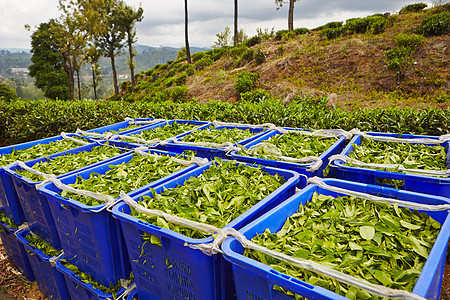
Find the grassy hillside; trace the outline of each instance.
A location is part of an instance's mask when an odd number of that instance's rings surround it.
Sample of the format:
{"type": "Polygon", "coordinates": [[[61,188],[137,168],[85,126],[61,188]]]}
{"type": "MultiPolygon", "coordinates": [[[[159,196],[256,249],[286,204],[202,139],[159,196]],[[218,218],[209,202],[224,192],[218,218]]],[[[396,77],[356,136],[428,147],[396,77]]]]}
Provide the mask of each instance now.
{"type": "Polygon", "coordinates": [[[287,102],[298,96],[327,96],[330,105],[352,109],[362,107],[448,107],[450,103],[449,94],[449,10],[450,4],[446,5],[422,10],[416,7],[405,9],[398,14],[375,15],[370,17],[330,23],[311,31],[301,27],[292,33],[282,31],[275,33],[261,32],[238,47],[215,49],[193,55],[193,65],[188,65],[185,60],[170,61],[138,75],[137,94],[130,94],[130,85],[125,83],[122,91],[123,99],[131,101],[141,100],[158,101],[172,99],[176,101],[196,100],[200,102],[215,100],[236,102],[242,97],[235,87],[238,75],[247,72],[260,75],[249,90],[263,89],[258,91],[259,95],[274,97],[287,102]],[[423,30],[424,19],[440,16],[440,23],[444,22],[444,31],[434,36],[423,30]]]}

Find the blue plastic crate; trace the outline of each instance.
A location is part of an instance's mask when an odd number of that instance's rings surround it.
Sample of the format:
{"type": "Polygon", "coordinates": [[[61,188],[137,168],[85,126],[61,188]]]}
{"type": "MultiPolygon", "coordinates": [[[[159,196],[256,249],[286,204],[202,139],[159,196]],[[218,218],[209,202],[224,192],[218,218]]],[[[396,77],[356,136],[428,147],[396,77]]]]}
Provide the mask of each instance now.
{"type": "MultiPolygon", "coordinates": [[[[25,222],[25,216],[22,207],[19,202],[17,196],[11,177],[7,174],[4,168],[0,167],[0,210],[17,225],[19,225],[25,222]]],[[[60,136],[59,136],[24,143],[0,148],[0,155],[9,154],[14,150],[21,150],[25,149],[30,148],[38,144],[46,144],[64,139],[60,136]]],[[[69,136],[77,136],[79,135],[73,134],[66,134],[69,136]]]]}
{"type": "MultiPolygon", "coordinates": [[[[450,198],[450,178],[442,178],[423,175],[409,174],[398,172],[385,171],[361,167],[353,167],[346,164],[340,160],[336,160],[330,164],[333,176],[345,180],[385,186],[390,187],[394,187],[394,185],[386,184],[386,179],[400,181],[402,184],[397,185],[397,188],[405,190],[445,197],[450,198]]],[[[360,145],[362,138],[360,135],[355,135],[348,145],[344,149],[341,154],[348,156],[353,150],[353,144],[360,145]]],[[[446,161],[447,168],[450,168],[450,141],[448,141],[439,145],[446,147],[447,156],[446,161]]],[[[424,136],[404,134],[400,136],[405,139],[418,138],[438,139],[440,137],[432,136],[424,136]]],[[[367,134],[376,136],[399,137],[397,134],[377,133],[367,133],[367,134]]]]}
{"type": "Polygon", "coordinates": [[[51,264],[52,257],[49,257],[40,250],[30,245],[28,240],[25,237],[30,234],[29,229],[20,231],[17,236],[18,241],[25,247],[30,264],[40,291],[46,298],[60,300],[69,299],[69,295],[64,277],[61,273],[57,271],[56,266],[51,264]]]}
{"type": "MultiPolygon", "coordinates": [[[[133,132],[121,133],[121,135],[126,135],[126,136],[138,134],[148,130],[152,130],[161,127],[165,126],[170,125],[175,122],[182,124],[190,124],[198,126],[199,128],[203,128],[209,125],[211,123],[204,121],[198,121],[182,120],[176,119],[178,120],[170,120],[142,128],[131,131],[133,132]]],[[[114,145],[122,146],[126,146],[126,145],[134,147],[147,146],[155,146],[159,143],[155,143],[151,145],[146,145],[135,142],[122,141],[116,137],[114,137],[110,140],[116,144],[114,145]]],[[[180,138],[192,132],[192,130],[187,131],[174,137],[180,138]]],[[[176,151],[168,150],[172,152],[180,153],[183,151],[176,151]]],[[[165,150],[167,149],[162,149],[165,150]]]]}
{"type": "Polygon", "coordinates": [[[21,271],[24,276],[31,281],[35,281],[35,277],[32,269],[25,249],[22,244],[20,244],[15,234],[17,233],[18,229],[7,228],[7,224],[0,222],[0,237],[4,247],[9,259],[14,266],[20,271],[21,271]]]}
{"type": "MultiPolygon", "coordinates": [[[[248,299],[293,299],[273,289],[273,285],[277,285],[309,299],[348,299],[321,287],[311,285],[299,280],[276,271],[270,267],[257,261],[243,256],[244,250],[240,243],[234,238],[228,238],[221,246],[225,254],[225,258],[232,263],[234,279],[236,286],[237,300],[248,299]]],[[[450,220],[448,210],[438,212],[426,212],[431,217],[443,225],[416,284],[413,292],[428,299],[439,299],[439,295],[444,268],[448,242],[450,235],[450,220]]],[[[311,184],[277,207],[243,228],[239,231],[249,240],[268,229],[273,233],[279,231],[289,216],[298,211],[299,205],[310,201],[314,192],[327,195],[338,196],[344,196],[321,188],[311,184]]],[[[335,179],[327,179],[323,181],[329,185],[355,191],[418,203],[429,204],[446,204],[450,203],[445,197],[432,197],[428,195],[372,185],[351,182],[335,179]]]]}
{"type": "Polygon", "coordinates": [[[122,130],[119,134],[126,134],[134,131],[144,127],[153,126],[164,121],[154,120],[156,119],[136,118],[138,119],[134,119],[131,121],[125,121],[105,126],[101,127],[95,129],[87,130],[87,132],[100,134],[104,134],[113,131],[117,131],[115,132],[122,130]],[[156,123],[142,124],[140,128],[135,128],[126,130],[126,128],[130,126],[130,124],[131,126],[133,121],[144,121],[154,122],[156,123]]]}
{"type": "MultiPolygon", "coordinates": [[[[15,171],[23,169],[17,165],[6,169],[5,168],[7,174],[11,177],[19,200],[23,208],[25,214],[25,218],[32,232],[36,234],[57,249],[61,249],[61,245],[50,208],[46,197],[39,194],[39,193],[36,189],[36,185],[42,182],[35,182],[28,178],[21,176],[15,171]]],[[[48,161],[67,154],[74,154],[82,152],[89,152],[95,147],[100,147],[104,145],[101,143],[93,143],[45,157],[26,162],[25,164],[30,167],[37,163],[48,161]]],[[[123,154],[89,166],[58,176],[59,179],[74,174],[83,170],[89,168],[111,161],[120,157],[126,155],[127,149],[122,149],[123,154]]]]}
{"type": "Polygon", "coordinates": [[[129,293],[126,299],[129,300],[138,300],[139,298],[137,290],[133,290],[133,291],[129,293]]]}
{"type": "MultiPolygon", "coordinates": [[[[249,156],[239,155],[239,151],[232,151],[229,156],[236,160],[242,161],[275,167],[283,169],[292,170],[305,175],[309,177],[316,176],[323,177],[323,173],[324,169],[328,166],[329,157],[333,155],[338,154],[343,150],[345,142],[345,137],[339,137],[336,141],[332,146],[319,156],[323,163],[319,169],[315,171],[307,171],[306,169],[310,167],[314,163],[306,163],[302,164],[278,160],[266,159],[254,157],[249,156]]],[[[277,135],[284,134],[274,130],[273,130],[245,145],[244,147],[248,149],[277,135]]],[[[282,128],[288,130],[300,130],[302,129],[290,128],[282,128]]]]}
{"type": "MultiPolygon", "coordinates": [[[[114,295],[110,293],[105,293],[97,289],[94,289],[92,284],[85,283],[76,275],[70,270],[63,265],[59,259],[56,263],[56,268],[64,277],[68,290],[71,299],[96,300],[107,300],[118,299],[125,290],[123,287],[114,295]]],[[[61,259],[65,258],[63,255],[61,259]]],[[[116,285],[116,282],[112,283],[116,285]]],[[[109,284],[106,286],[109,287],[109,284]]]]}
{"type": "MultiPolygon", "coordinates": [[[[197,156],[204,157],[211,159],[215,157],[225,158],[226,152],[224,151],[225,147],[217,148],[198,146],[178,144],[171,141],[164,145],[157,145],[157,148],[164,150],[171,151],[179,153],[186,150],[191,151],[195,151],[197,154],[197,156]]],[[[223,129],[233,129],[250,130],[254,135],[244,140],[238,142],[233,144],[245,145],[261,137],[269,132],[267,128],[254,128],[243,125],[241,126],[217,126],[214,128],[218,130],[223,129]]],[[[198,129],[201,130],[208,130],[215,127],[211,122],[210,124],[198,129]]],[[[190,133],[185,134],[177,137],[179,141],[183,141],[183,137],[190,133]]]]}
{"type": "MultiPolygon", "coordinates": [[[[234,294],[234,288],[232,287],[231,268],[228,263],[224,261],[220,255],[209,256],[200,251],[183,246],[185,242],[196,244],[212,242],[212,237],[201,239],[193,239],[167,229],[144,222],[130,215],[131,209],[122,201],[113,207],[113,216],[121,221],[123,231],[139,295],[144,299],[232,299],[234,294]],[[142,241],[142,233],[148,233],[159,238],[163,247],[142,241]]],[[[294,194],[296,185],[300,179],[306,180],[295,172],[267,167],[261,167],[269,174],[278,174],[287,180],[284,184],[246,212],[225,226],[238,229],[272,208],[294,194]]],[[[156,193],[160,193],[166,188],[174,188],[183,184],[188,178],[199,175],[209,168],[212,162],[155,188],[156,193]]],[[[132,197],[136,201],[146,195],[151,196],[150,191],[132,197]]]]}
{"type": "MultiPolygon", "coordinates": [[[[71,264],[75,265],[83,272],[91,276],[101,284],[109,286],[109,283],[122,278],[127,278],[130,270],[129,262],[121,231],[120,225],[105,208],[97,213],[91,210],[103,209],[105,205],[89,206],[74,200],[59,196],[60,190],[52,182],[41,187],[39,191],[48,201],[65,256],[71,264]]],[[[104,174],[110,169],[110,165],[117,165],[128,162],[134,157],[131,153],[114,160],[75,173],[60,179],[63,184],[73,184],[78,176],[86,180],[93,173],[104,174]]],[[[131,196],[140,193],[183,174],[197,167],[196,165],[191,165],[128,194],[131,196]]],[[[163,155],[176,155],[165,151],[151,150],[151,153],[163,155]]]]}

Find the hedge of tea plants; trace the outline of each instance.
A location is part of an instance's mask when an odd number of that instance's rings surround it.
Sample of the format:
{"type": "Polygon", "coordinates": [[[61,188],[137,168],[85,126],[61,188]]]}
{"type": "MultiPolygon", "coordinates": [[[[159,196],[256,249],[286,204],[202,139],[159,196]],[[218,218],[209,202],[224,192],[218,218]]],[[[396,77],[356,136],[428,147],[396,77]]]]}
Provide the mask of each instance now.
{"type": "Polygon", "coordinates": [[[339,128],[347,130],[358,128],[363,131],[440,135],[448,133],[450,126],[450,109],[430,109],[418,110],[409,108],[399,109],[395,108],[381,109],[363,109],[347,111],[328,105],[328,100],[324,96],[314,98],[297,98],[286,104],[282,104],[280,100],[269,98],[257,103],[243,101],[235,104],[217,101],[211,101],[205,104],[196,102],[176,103],[169,101],[159,103],[151,102],[137,102],[133,103],[108,101],[104,102],[94,101],[28,101],[18,100],[10,102],[0,101],[0,146],[10,145],[57,135],[61,132],[73,132],[78,128],[87,130],[123,121],[125,117],[131,117],[197,120],[213,120],[254,124],[259,124],[269,122],[279,126],[316,129],[326,129],[339,128]]]}

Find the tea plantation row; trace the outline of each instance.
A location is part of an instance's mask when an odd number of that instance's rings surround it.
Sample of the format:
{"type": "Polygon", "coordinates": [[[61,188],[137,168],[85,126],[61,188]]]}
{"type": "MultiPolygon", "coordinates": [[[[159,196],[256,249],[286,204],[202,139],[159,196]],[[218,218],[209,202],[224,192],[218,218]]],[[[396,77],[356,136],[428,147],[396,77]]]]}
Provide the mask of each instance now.
{"type": "Polygon", "coordinates": [[[253,103],[241,101],[235,104],[216,101],[212,101],[205,104],[195,102],[177,103],[171,102],[153,103],[143,102],[129,103],[125,102],[65,101],[24,101],[0,102],[0,146],[10,145],[57,135],[61,132],[74,132],[77,128],[84,129],[90,129],[122,121],[127,117],[135,118],[139,117],[169,119],[208,120],[217,120],[227,122],[236,122],[253,124],[270,123],[285,127],[324,129],[339,128],[347,130],[355,128],[365,131],[438,135],[449,133],[450,123],[450,109],[438,109],[416,110],[408,108],[400,109],[395,108],[381,109],[365,109],[350,111],[335,109],[327,105],[327,99],[322,97],[315,98],[303,98],[287,104],[283,104],[278,100],[266,100],[259,103],[253,103]]]}

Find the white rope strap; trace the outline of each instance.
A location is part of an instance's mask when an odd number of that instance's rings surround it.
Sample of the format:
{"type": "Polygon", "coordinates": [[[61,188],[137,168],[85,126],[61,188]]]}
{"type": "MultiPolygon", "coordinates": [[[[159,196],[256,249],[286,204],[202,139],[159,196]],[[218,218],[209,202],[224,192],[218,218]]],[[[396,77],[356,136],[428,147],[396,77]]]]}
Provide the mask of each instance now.
{"type": "Polygon", "coordinates": [[[193,249],[198,249],[208,255],[219,253],[224,253],[219,249],[222,242],[229,236],[233,236],[241,243],[244,248],[252,249],[276,258],[291,264],[298,266],[303,269],[311,271],[350,285],[358,287],[366,290],[373,294],[384,297],[403,299],[426,300],[424,298],[406,291],[396,290],[373,284],[363,279],[357,278],[311,261],[289,256],[285,254],[270,250],[262,246],[256,244],[250,241],[243,235],[234,229],[230,228],[220,229],[211,225],[204,224],[174,216],[166,213],[162,211],[145,208],[122,191],[120,195],[124,202],[134,209],[139,213],[145,214],[151,216],[157,216],[165,218],[165,220],[174,224],[216,235],[214,242],[206,244],[191,244],[186,242],[184,245],[193,249]]]}
{"type": "Polygon", "coordinates": [[[363,167],[383,168],[397,170],[402,171],[406,173],[412,173],[429,175],[446,177],[450,177],[450,169],[444,170],[436,170],[414,169],[410,169],[405,167],[401,164],[388,164],[366,163],[362,162],[344,155],[334,155],[330,157],[329,162],[338,160],[355,165],[363,167]]]}
{"type": "Polygon", "coordinates": [[[139,125],[150,124],[154,124],[160,122],[166,121],[166,119],[161,119],[145,120],[135,120],[131,118],[127,117],[125,119],[126,122],[127,120],[130,125],[139,125]]]}
{"type": "Polygon", "coordinates": [[[90,144],[91,143],[80,140],[74,138],[67,135],[67,133],[63,132],[61,132],[61,135],[63,139],[71,140],[72,141],[79,144],[84,145],[90,144]]]}
{"type": "Polygon", "coordinates": [[[56,178],[56,176],[52,174],[44,173],[30,167],[23,162],[18,160],[12,163],[7,166],[9,168],[13,166],[17,165],[21,168],[33,174],[44,177],[45,179],[56,178]]]}
{"type": "Polygon", "coordinates": [[[440,135],[437,139],[425,138],[399,138],[386,136],[382,136],[370,135],[360,131],[361,130],[355,129],[351,129],[353,130],[349,131],[355,135],[361,135],[362,137],[374,140],[387,142],[408,143],[432,144],[440,144],[450,140],[450,134],[440,135]]]}
{"type": "Polygon", "coordinates": [[[236,147],[233,143],[229,142],[226,142],[221,144],[217,143],[205,142],[189,142],[178,140],[177,138],[173,137],[171,138],[170,138],[160,142],[160,145],[165,146],[169,144],[171,142],[175,144],[191,146],[204,147],[216,148],[225,152],[227,152],[235,150],[239,150],[241,148],[236,147]]]}
{"type": "Polygon", "coordinates": [[[288,263],[293,264],[303,269],[317,273],[336,280],[368,291],[372,294],[384,297],[402,299],[410,299],[425,300],[425,298],[409,292],[405,291],[392,289],[379,285],[371,283],[363,279],[351,276],[344,273],[322,265],[312,261],[286,255],[282,253],[270,250],[262,246],[256,244],[250,241],[244,236],[238,232],[234,236],[242,245],[245,248],[252,249],[273,257],[288,263]]]}
{"type": "Polygon", "coordinates": [[[109,139],[113,136],[115,135],[110,132],[106,132],[102,134],[93,132],[84,131],[78,128],[76,131],[77,134],[80,134],[86,136],[101,138],[109,139]]]}
{"type": "Polygon", "coordinates": [[[344,136],[347,140],[352,138],[353,134],[348,131],[347,131],[340,129],[333,129],[329,130],[309,130],[311,131],[305,130],[284,130],[286,131],[281,133],[296,134],[300,134],[310,136],[319,137],[323,137],[327,138],[344,136]]]}
{"type": "Polygon", "coordinates": [[[112,137],[115,139],[128,139],[136,142],[142,144],[153,144],[157,143],[161,141],[159,138],[156,138],[151,140],[147,140],[137,137],[134,136],[122,135],[117,134],[112,137]]]}
{"type": "MultiPolygon", "coordinates": [[[[206,158],[193,157],[191,160],[187,160],[179,159],[175,157],[171,156],[169,156],[170,160],[177,163],[187,166],[194,164],[198,164],[196,165],[201,166],[208,164],[209,162],[210,161],[206,158]]],[[[147,147],[140,147],[132,149],[136,152],[136,153],[142,156],[156,157],[160,157],[161,155],[149,153],[144,151],[150,149],[147,147]]]]}
{"type": "Polygon", "coordinates": [[[115,198],[110,195],[108,195],[101,193],[89,191],[87,190],[77,189],[69,185],[63,184],[59,179],[55,178],[48,178],[42,182],[37,185],[36,184],[36,189],[38,189],[42,186],[46,184],[51,182],[52,183],[58,188],[62,190],[87,197],[89,197],[106,203],[102,208],[96,210],[92,209],[89,211],[95,212],[99,212],[107,208],[115,203],[115,198]]]}
{"type": "Polygon", "coordinates": [[[287,130],[284,129],[275,125],[272,123],[266,123],[255,125],[251,124],[231,123],[227,122],[213,121],[212,123],[214,127],[225,126],[240,127],[259,128],[266,128],[270,130],[276,130],[282,133],[285,133],[287,130]]]}
{"type": "Polygon", "coordinates": [[[255,154],[259,149],[264,149],[268,153],[274,155],[276,159],[278,159],[290,162],[299,163],[308,163],[315,162],[305,170],[313,172],[317,170],[322,166],[323,162],[319,157],[313,156],[308,156],[301,158],[295,158],[281,155],[282,151],[277,147],[271,143],[266,142],[262,142],[249,148],[248,150],[251,154],[255,154]]]}
{"type": "MultiPolygon", "coordinates": [[[[159,210],[150,209],[146,208],[135,201],[129,196],[122,191],[121,190],[120,196],[123,201],[139,213],[151,216],[161,217],[165,218],[165,220],[174,224],[190,228],[196,230],[211,234],[216,234],[221,237],[221,241],[226,237],[223,231],[215,226],[204,224],[194,221],[181,218],[177,216],[171,215],[159,210]]],[[[220,245],[215,242],[214,246],[207,244],[209,246],[204,246],[206,250],[206,248],[211,248],[205,254],[211,255],[217,253],[223,253],[220,249],[220,245]]],[[[186,247],[189,244],[185,244],[186,247]]]]}
{"type": "Polygon", "coordinates": [[[375,202],[393,205],[396,205],[415,210],[426,211],[445,211],[450,210],[450,204],[443,204],[435,205],[425,204],[421,204],[413,202],[377,196],[361,192],[354,191],[328,185],[321,178],[317,177],[312,177],[307,180],[308,183],[314,184],[323,189],[331,191],[342,194],[353,196],[359,198],[364,199],[375,202]]]}

